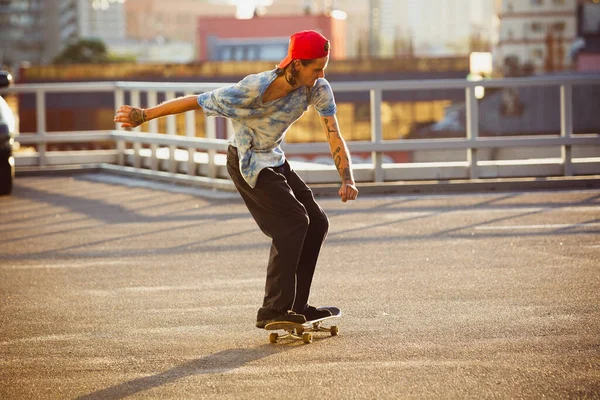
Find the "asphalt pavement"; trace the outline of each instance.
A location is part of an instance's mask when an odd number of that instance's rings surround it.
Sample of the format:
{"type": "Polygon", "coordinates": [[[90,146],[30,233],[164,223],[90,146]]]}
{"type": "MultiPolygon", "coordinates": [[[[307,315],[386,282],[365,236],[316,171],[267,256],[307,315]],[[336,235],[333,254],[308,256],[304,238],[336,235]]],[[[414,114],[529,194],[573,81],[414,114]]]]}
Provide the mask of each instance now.
{"type": "Polygon", "coordinates": [[[238,195],[176,186],[99,173],[66,176],[33,176],[16,179],[13,196],[0,197],[0,399],[163,399],[319,397],[357,399],[386,398],[466,399],[529,398],[600,398],[600,190],[516,192],[476,194],[363,196],[346,204],[333,197],[318,198],[331,220],[330,232],[317,267],[311,300],[314,305],[337,305],[345,313],[338,322],[340,335],[316,334],[312,344],[284,341],[270,345],[267,332],[254,327],[256,312],[262,300],[269,241],[256,226],[238,195]]]}

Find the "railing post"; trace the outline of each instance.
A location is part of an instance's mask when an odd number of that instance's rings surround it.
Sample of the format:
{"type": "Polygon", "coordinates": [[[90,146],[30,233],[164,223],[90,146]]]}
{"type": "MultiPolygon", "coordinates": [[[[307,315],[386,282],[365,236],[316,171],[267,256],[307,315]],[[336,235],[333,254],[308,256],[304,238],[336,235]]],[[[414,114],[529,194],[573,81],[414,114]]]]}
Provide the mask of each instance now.
{"type": "MultiPolygon", "coordinates": [[[[216,125],[217,119],[216,117],[205,117],[205,130],[207,139],[216,139],[217,135],[216,125]]],[[[215,158],[216,150],[207,150],[208,160],[208,177],[212,178],[216,178],[217,174],[217,169],[215,163],[215,158]]]]}
{"type": "Polygon", "coordinates": [[[478,163],[477,149],[471,146],[478,140],[479,133],[478,110],[478,106],[477,99],[475,95],[475,86],[468,86],[465,91],[466,101],[466,134],[467,138],[471,143],[470,147],[467,150],[467,160],[469,167],[469,179],[477,179],[478,177],[477,161],[478,163]]]}
{"type": "MultiPolygon", "coordinates": [[[[46,135],[47,126],[46,125],[46,112],[45,91],[42,89],[36,91],[36,118],[38,134],[42,140],[46,135]]],[[[46,153],[47,147],[46,142],[42,141],[37,143],[38,157],[38,162],[39,166],[47,166],[47,160],[46,153]]]]}
{"type": "MultiPolygon", "coordinates": [[[[573,115],[572,92],[572,84],[564,84],[560,86],[560,103],[561,125],[561,137],[569,141],[573,132],[573,115]]],[[[565,176],[573,176],[572,155],[572,149],[570,144],[566,144],[561,147],[561,155],[563,167],[563,172],[565,176]]]]}
{"type": "MultiPolygon", "coordinates": [[[[141,150],[142,146],[138,140],[133,143],[133,164],[134,168],[142,168],[141,150]]],[[[137,108],[141,107],[140,96],[140,90],[133,90],[130,92],[131,98],[131,106],[137,108]]],[[[140,132],[141,130],[140,126],[133,128],[133,131],[140,132]]]]}
{"type": "MultiPolygon", "coordinates": [[[[117,164],[121,166],[125,166],[125,141],[121,139],[116,141],[117,153],[117,164]]],[[[124,104],[124,90],[116,87],[114,95],[115,111],[124,104]]],[[[120,123],[115,123],[115,130],[121,130],[120,123]]]]}
{"type": "MultiPolygon", "coordinates": [[[[173,173],[177,172],[177,162],[175,154],[176,152],[176,145],[169,145],[169,155],[168,172],[173,173]]],[[[172,136],[176,136],[177,132],[176,131],[176,115],[168,115],[167,118],[167,135],[172,136]]],[[[166,91],[166,101],[171,100],[175,98],[175,91],[166,91]]]]}
{"type": "MultiPolygon", "coordinates": [[[[196,137],[195,111],[190,111],[185,114],[185,128],[187,137],[196,137]]],[[[194,158],[196,151],[195,147],[188,147],[188,156],[187,171],[188,175],[192,176],[196,176],[196,166],[194,158]]],[[[195,93],[189,92],[185,95],[192,95],[195,93]]]]}
{"type": "MultiPolygon", "coordinates": [[[[159,146],[153,142],[150,146],[151,152],[150,167],[153,171],[157,171],[159,166],[159,161],[157,153],[159,146]]],[[[151,107],[156,106],[158,102],[156,90],[151,90],[147,92],[147,108],[151,107]]],[[[153,133],[158,133],[158,119],[154,119],[148,122],[148,132],[153,133]]]]}
{"type": "MultiPolygon", "coordinates": [[[[382,92],[380,89],[374,89],[370,91],[370,103],[371,125],[371,143],[381,143],[383,138],[382,129],[381,114],[382,92]]],[[[381,152],[373,151],[371,156],[372,160],[374,175],[374,182],[384,182],[384,173],[382,165],[383,156],[381,152]]]]}

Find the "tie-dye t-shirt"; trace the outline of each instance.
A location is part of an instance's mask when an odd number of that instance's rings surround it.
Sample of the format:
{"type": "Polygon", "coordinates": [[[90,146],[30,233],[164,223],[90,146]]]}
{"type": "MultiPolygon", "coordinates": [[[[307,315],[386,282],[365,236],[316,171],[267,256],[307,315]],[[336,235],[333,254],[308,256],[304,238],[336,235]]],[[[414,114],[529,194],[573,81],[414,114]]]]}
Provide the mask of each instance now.
{"type": "Polygon", "coordinates": [[[228,118],[232,121],[235,134],[229,142],[238,149],[241,173],[250,187],[255,187],[260,172],[263,168],[280,166],[286,159],[280,146],[289,127],[312,105],[321,116],[331,116],[336,114],[336,106],[332,90],[327,80],[320,77],[312,88],[303,86],[278,99],[266,103],[262,103],[262,96],[271,83],[276,79],[275,69],[248,76],[235,85],[200,94],[197,101],[207,116],[218,116],[228,118]]]}

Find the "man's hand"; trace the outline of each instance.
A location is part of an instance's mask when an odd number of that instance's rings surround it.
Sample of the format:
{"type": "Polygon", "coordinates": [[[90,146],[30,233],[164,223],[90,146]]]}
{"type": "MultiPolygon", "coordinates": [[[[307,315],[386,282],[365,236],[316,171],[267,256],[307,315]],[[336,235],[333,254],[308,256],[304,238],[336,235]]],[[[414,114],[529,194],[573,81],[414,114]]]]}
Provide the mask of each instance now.
{"type": "Polygon", "coordinates": [[[145,110],[140,108],[134,107],[127,105],[122,105],[117,111],[114,118],[114,122],[121,123],[121,127],[126,128],[133,128],[138,126],[146,122],[145,110]]]}
{"type": "Polygon", "coordinates": [[[117,110],[114,118],[114,122],[121,123],[122,128],[134,128],[142,124],[151,120],[169,115],[174,115],[189,111],[201,109],[200,105],[198,104],[196,95],[187,95],[175,99],[169,100],[156,106],[144,109],[127,105],[123,105],[117,110]]]}
{"type": "Polygon", "coordinates": [[[358,194],[358,190],[355,184],[347,183],[343,184],[338,193],[340,195],[342,202],[346,202],[348,200],[354,200],[356,199],[358,194]]]}

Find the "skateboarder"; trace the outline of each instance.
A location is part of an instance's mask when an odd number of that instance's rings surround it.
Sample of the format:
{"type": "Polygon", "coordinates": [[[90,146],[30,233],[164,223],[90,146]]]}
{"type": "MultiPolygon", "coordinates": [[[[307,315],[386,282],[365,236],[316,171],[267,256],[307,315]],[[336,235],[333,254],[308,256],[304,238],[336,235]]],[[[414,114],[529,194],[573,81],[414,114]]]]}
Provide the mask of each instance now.
{"type": "Polygon", "coordinates": [[[311,284],[319,253],[328,231],[329,223],[327,216],[315,200],[311,190],[290,166],[280,146],[289,127],[312,105],[318,112],[342,183],[338,193],[342,201],[355,200],[358,194],[353,176],[349,151],[339,129],[336,114],[336,106],[332,90],[324,75],[329,59],[329,41],[316,31],[301,31],[291,36],[287,55],[275,69],[247,76],[237,84],[197,95],[184,96],[161,104],[155,107],[144,109],[124,105],[117,110],[114,120],[126,128],[138,126],[152,119],[202,108],[207,116],[219,116],[231,119],[235,133],[230,142],[227,155],[227,168],[232,180],[259,227],[272,241],[268,264],[263,305],[258,311],[256,326],[262,329],[268,322],[287,321],[300,323],[330,315],[329,311],[316,308],[308,303],[311,284]]]}

